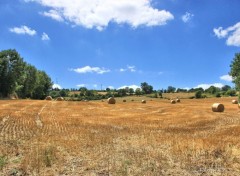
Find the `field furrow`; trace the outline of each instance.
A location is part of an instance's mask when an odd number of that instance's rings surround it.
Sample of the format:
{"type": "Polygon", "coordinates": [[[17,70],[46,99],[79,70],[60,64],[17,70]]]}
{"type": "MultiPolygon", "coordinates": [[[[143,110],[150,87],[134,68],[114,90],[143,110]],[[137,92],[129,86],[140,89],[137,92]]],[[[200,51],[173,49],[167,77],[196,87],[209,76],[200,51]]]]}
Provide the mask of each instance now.
{"type": "Polygon", "coordinates": [[[111,175],[201,175],[238,175],[240,171],[240,112],[237,106],[233,105],[230,98],[216,99],[210,99],[197,100],[182,100],[181,103],[172,104],[167,100],[156,99],[143,104],[139,101],[129,101],[125,104],[120,100],[114,105],[110,105],[105,102],[95,101],[90,102],[52,101],[35,101],[31,100],[19,101],[0,101],[0,157],[7,156],[7,163],[3,166],[2,175],[9,175],[14,170],[23,175],[111,175]],[[225,111],[221,113],[215,113],[211,111],[211,106],[215,101],[225,104],[225,111]]]}

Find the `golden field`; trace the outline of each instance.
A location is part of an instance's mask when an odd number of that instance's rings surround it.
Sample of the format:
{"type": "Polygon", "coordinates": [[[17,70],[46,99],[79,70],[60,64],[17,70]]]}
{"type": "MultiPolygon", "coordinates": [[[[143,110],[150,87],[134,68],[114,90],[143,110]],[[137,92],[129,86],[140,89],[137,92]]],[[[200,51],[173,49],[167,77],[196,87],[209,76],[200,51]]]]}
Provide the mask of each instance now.
{"type": "Polygon", "coordinates": [[[142,175],[151,176],[172,175],[191,176],[224,175],[235,176],[240,175],[240,110],[237,105],[231,103],[232,98],[185,99],[176,104],[170,104],[169,100],[163,99],[148,99],[146,104],[141,103],[141,97],[127,99],[126,104],[120,98],[115,105],[110,105],[106,102],[96,101],[87,102],[19,100],[0,100],[0,175],[69,175],[73,176],[82,175],[96,175],[101,176],[114,175],[142,175]],[[211,107],[214,102],[224,103],[225,111],[221,113],[212,112],[211,107]]]}

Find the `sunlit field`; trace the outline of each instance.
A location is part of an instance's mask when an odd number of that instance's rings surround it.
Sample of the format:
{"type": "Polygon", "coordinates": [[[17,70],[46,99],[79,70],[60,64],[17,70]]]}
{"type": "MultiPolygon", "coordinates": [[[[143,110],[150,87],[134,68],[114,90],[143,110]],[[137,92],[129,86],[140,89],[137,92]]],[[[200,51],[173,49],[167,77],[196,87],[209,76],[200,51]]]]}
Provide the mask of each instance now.
{"type": "Polygon", "coordinates": [[[80,102],[62,101],[4,100],[0,101],[0,175],[73,175],[97,175],[101,176],[114,175],[157,175],[200,175],[221,175],[237,176],[240,172],[240,110],[237,105],[231,103],[232,98],[182,99],[180,103],[172,104],[166,99],[148,99],[146,104],[141,104],[141,97],[137,98],[132,97],[125,102],[119,98],[114,106],[101,101],[80,102]],[[225,111],[221,113],[212,112],[211,107],[214,102],[224,103],[225,111]]]}

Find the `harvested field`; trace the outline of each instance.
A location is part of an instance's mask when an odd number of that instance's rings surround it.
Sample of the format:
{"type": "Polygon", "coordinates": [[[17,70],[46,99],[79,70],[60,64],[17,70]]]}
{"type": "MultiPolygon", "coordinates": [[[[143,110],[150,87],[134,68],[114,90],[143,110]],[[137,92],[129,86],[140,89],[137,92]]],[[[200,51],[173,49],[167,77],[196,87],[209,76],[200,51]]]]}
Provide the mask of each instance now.
{"type": "Polygon", "coordinates": [[[170,104],[168,100],[154,99],[143,105],[140,100],[124,102],[119,98],[114,105],[99,101],[85,102],[16,100],[0,100],[0,175],[12,175],[16,174],[29,175],[101,175],[180,175],[187,176],[214,175],[218,176],[226,175],[237,176],[240,172],[240,110],[236,104],[231,104],[231,98],[187,99],[182,100],[177,104],[170,104]],[[224,104],[225,111],[221,113],[212,112],[211,105],[216,102],[224,104]]]}

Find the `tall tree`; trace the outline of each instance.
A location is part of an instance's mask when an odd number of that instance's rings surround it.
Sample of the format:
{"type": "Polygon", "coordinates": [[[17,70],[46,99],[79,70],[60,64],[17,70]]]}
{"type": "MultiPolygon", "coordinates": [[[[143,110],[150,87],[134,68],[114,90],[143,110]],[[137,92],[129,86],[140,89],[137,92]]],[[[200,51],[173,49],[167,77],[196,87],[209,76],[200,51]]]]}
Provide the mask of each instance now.
{"type": "Polygon", "coordinates": [[[37,74],[36,85],[33,92],[33,98],[38,99],[44,99],[48,94],[52,86],[52,82],[50,77],[43,71],[37,71],[37,74]]]}
{"type": "Polygon", "coordinates": [[[20,56],[16,50],[5,50],[0,52],[0,95],[4,97],[6,97],[13,93],[16,90],[18,83],[21,79],[23,72],[24,68],[24,64],[23,60],[20,56]]]}
{"type": "Polygon", "coordinates": [[[141,82],[141,87],[142,91],[146,94],[151,94],[153,91],[153,86],[152,86],[145,82],[143,82],[142,84],[141,82]]]}
{"type": "Polygon", "coordinates": [[[233,83],[235,83],[235,86],[237,90],[240,90],[240,53],[236,53],[235,56],[230,65],[231,71],[230,69],[229,75],[232,76],[233,80],[233,83]]]}

